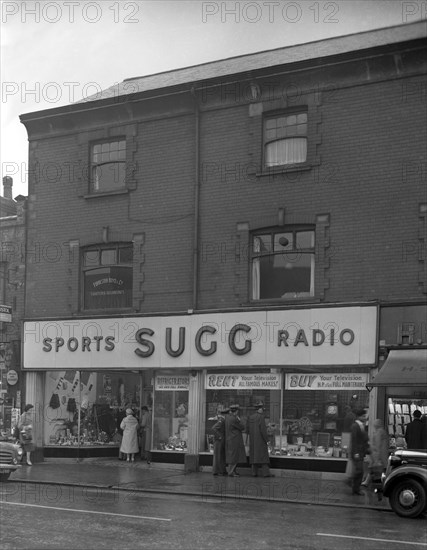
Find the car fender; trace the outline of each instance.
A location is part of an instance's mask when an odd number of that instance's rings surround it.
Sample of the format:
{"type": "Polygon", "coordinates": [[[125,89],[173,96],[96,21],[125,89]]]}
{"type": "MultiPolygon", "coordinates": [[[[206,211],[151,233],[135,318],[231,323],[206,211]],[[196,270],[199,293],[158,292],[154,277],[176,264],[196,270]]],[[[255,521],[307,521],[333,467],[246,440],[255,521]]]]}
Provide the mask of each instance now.
{"type": "Polygon", "coordinates": [[[7,470],[14,471],[22,467],[20,464],[6,464],[0,463],[0,470],[7,470]]]}
{"type": "Polygon", "coordinates": [[[406,465],[397,468],[390,473],[386,478],[383,484],[382,493],[383,491],[384,496],[388,496],[395,485],[395,484],[405,478],[409,478],[414,479],[418,481],[427,489],[427,470],[416,466],[406,465]]]}

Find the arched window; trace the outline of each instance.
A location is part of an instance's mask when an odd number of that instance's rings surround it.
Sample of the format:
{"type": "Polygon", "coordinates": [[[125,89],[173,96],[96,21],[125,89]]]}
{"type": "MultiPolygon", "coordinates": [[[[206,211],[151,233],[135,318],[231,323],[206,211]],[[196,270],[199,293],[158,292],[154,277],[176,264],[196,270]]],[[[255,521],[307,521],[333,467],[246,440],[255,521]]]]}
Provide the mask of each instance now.
{"type": "Polygon", "coordinates": [[[252,299],[256,300],[271,299],[284,299],[314,296],[315,239],[314,226],[297,226],[287,227],[282,227],[256,231],[252,235],[251,257],[252,299]]]}
{"type": "Polygon", "coordinates": [[[88,247],[82,250],[82,309],[87,310],[116,309],[132,307],[133,267],[133,243],[119,243],[94,246],[88,247]]]}

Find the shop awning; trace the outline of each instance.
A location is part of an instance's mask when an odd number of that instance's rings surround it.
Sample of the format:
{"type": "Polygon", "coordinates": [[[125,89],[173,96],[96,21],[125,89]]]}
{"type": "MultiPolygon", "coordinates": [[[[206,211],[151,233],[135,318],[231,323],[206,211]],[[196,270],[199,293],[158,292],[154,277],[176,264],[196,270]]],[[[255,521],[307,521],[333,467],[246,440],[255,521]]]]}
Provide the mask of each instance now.
{"type": "Polygon", "coordinates": [[[375,378],[366,385],[367,389],[370,390],[374,387],[395,386],[401,387],[418,386],[427,386],[427,349],[417,349],[415,350],[391,350],[384,364],[375,378]]]}

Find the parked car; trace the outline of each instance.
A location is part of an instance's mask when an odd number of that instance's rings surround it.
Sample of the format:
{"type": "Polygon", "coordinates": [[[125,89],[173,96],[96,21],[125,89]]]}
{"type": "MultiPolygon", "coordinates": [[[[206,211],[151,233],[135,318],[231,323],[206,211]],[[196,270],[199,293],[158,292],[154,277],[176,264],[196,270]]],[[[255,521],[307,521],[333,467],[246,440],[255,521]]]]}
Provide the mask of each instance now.
{"type": "Polygon", "coordinates": [[[390,505],[394,512],[400,516],[408,518],[415,518],[427,511],[427,452],[420,450],[409,450],[399,449],[390,455],[387,468],[382,477],[382,494],[389,498],[390,505]]]}
{"type": "Polygon", "coordinates": [[[22,466],[19,463],[22,458],[22,447],[15,442],[11,442],[8,437],[4,436],[0,436],[0,483],[8,480],[11,473],[15,471],[22,466]],[[21,457],[19,454],[21,451],[21,457]]]}

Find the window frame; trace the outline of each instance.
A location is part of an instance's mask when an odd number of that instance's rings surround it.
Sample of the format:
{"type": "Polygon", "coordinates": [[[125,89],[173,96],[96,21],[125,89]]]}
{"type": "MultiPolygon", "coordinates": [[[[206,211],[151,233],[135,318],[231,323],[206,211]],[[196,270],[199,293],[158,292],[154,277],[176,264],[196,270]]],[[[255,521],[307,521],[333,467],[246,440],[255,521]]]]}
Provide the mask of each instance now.
{"type": "MultiPolygon", "coordinates": [[[[127,189],[127,163],[128,145],[126,135],[120,135],[96,140],[89,142],[89,195],[112,194],[122,192],[127,189]],[[95,181],[94,170],[99,167],[109,165],[120,165],[120,163],[124,165],[123,185],[118,185],[112,188],[103,188],[95,189],[95,181]],[[94,162],[93,158],[94,154],[94,148],[99,145],[110,144],[115,142],[124,142],[125,145],[124,150],[124,159],[115,159],[106,161],[94,162]]],[[[120,152],[120,144],[118,150],[120,152]]],[[[112,154],[110,150],[108,154],[112,154]]],[[[113,172],[117,172],[115,168],[113,172]]]]}
{"type": "Polygon", "coordinates": [[[309,110],[308,105],[300,105],[290,109],[269,111],[265,112],[262,118],[262,171],[264,172],[268,171],[287,170],[302,168],[308,165],[310,143],[309,142],[309,110]],[[305,160],[300,162],[293,162],[281,164],[267,165],[266,153],[267,145],[271,143],[278,142],[284,139],[292,139],[295,138],[305,138],[306,143],[305,160]],[[305,134],[301,135],[294,134],[296,135],[281,138],[267,139],[266,134],[266,125],[269,120],[276,120],[282,117],[298,116],[298,115],[306,114],[306,119],[305,123],[306,127],[305,134]]]}
{"type": "Polygon", "coordinates": [[[315,286],[316,256],[316,228],[315,224],[294,224],[290,225],[268,227],[255,230],[250,233],[249,276],[250,285],[249,287],[250,301],[258,303],[268,301],[278,301],[313,300],[316,291],[315,286]],[[292,234],[292,248],[286,250],[286,253],[307,255],[311,257],[310,270],[310,287],[309,291],[299,292],[290,291],[280,296],[263,298],[255,296],[260,294],[261,286],[261,273],[259,273],[257,282],[254,274],[255,266],[255,260],[263,258],[273,258],[284,253],[284,249],[275,250],[276,235],[282,235],[284,234],[292,234]],[[270,251],[257,253],[255,250],[255,237],[267,237],[268,235],[270,239],[270,251]],[[312,232],[313,246],[301,248],[297,245],[297,233],[312,232]],[[258,284],[257,291],[253,285],[258,284]]]}
{"type": "Polygon", "coordinates": [[[80,311],[121,311],[125,310],[128,311],[132,309],[134,277],[133,267],[134,261],[134,247],[132,242],[116,242],[95,244],[82,247],[80,250],[80,279],[81,283],[80,300],[80,311]],[[114,267],[119,268],[129,269],[130,277],[130,288],[125,288],[130,294],[129,304],[115,307],[109,307],[105,304],[101,307],[87,307],[86,300],[86,274],[104,268],[110,268],[114,267]],[[115,249],[115,262],[102,262],[102,252],[115,249]],[[89,265],[85,265],[86,253],[98,251],[98,261],[89,265]],[[120,250],[125,249],[132,249],[132,258],[128,261],[120,261],[120,250]]]}

